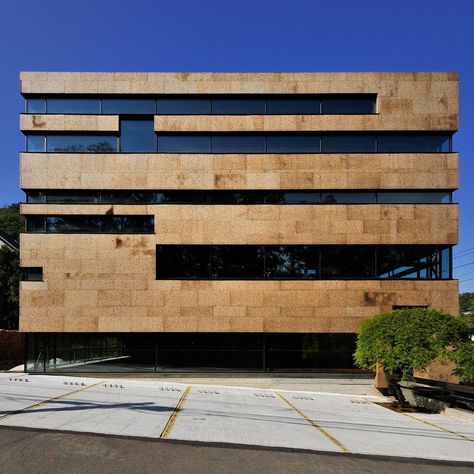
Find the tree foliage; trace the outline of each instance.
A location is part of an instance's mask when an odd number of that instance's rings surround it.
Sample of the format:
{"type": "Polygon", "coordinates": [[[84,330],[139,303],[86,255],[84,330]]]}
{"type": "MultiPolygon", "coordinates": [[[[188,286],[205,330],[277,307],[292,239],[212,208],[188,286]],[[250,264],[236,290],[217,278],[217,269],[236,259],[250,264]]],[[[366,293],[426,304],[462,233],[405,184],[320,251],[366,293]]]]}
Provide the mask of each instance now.
{"type": "Polygon", "coordinates": [[[460,382],[469,383],[474,383],[474,341],[468,341],[463,344],[455,351],[454,355],[454,359],[457,365],[456,371],[456,375],[458,375],[460,382]]]}
{"type": "Polygon", "coordinates": [[[16,239],[20,238],[19,237],[19,233],[23,231],[24,227],[24,218],[20,215],[19,210],[19,204],[11,204],[11,205],[0,207],[0,229],[9,234],[16,239]]]}
{"type": "Polygon", "coordinates": [[[413,370],[424,370],[431,363],[437,360],[453,358],[455,350],[468,340],[469,332],[467,325],[462,319],[434,310],[416,308],[399,310],[383,313],[362,323],[358,336],[357,347],[354,357],[357,365],[362,368],[375,370],[376,363],[380,363],[388,373],[401,375],[402,380],[413,380],[413,370]]]}
{"type": "Polygon", "coordinates": [[[470,312],[474,312],[474,293],[467,292],[459,295],[459,300],[460,312],[463,313],[470,312]]]}
{"type": "Polygon", "coordinates": [[[0,329],[18,329],[19,309],[19,282],[20,278],[19,259],[19,252],[4,246],[0,248],[0,329]]]}

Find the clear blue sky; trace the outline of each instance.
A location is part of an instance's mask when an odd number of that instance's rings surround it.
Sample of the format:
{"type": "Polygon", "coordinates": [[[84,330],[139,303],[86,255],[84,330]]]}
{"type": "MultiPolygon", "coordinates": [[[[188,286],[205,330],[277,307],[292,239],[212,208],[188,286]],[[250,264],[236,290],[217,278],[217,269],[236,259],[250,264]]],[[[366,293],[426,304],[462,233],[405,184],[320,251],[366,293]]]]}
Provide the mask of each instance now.
{"type": "MultiPolygon", "coordinates": [[[[18,115],[23,109],[23,102],[19,94],[19,70],[44,71],[458,71],[460,75],[460,131],[455,136],[455,149],[460,152],[460,190],[455,193],[455,200],[460,203],[460,244],[454,252],[458,254],[474,247],[474,155],[474,6],[472,0],[287,0],[20,0],[0,0],[0,136],[1,140],[0,205],[23,200],[23,193],[19,191],[18,153],[23,147],[22,137],[18,130],[18,115]]],[[[461,291],[474,291],[474,264],[454,270],[461,280],[461,291]]],[[[474,253],[461,255],[454,260],[456,266],[474,262],[474,253]]]]}

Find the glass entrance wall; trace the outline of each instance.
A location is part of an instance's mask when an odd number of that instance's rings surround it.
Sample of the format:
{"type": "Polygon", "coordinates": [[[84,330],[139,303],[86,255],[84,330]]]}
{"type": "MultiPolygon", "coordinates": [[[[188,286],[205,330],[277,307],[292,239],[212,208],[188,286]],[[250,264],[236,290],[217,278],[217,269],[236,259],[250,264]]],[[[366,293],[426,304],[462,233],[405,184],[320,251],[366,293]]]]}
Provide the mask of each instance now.
{"type": "Polygon", "coordinates": [[[220,372],[227,371],[260,372],[278,370],[319,370],[354,369],[352,356],[355,350],[356,334],[301,334],[227,333],[122,333],[108,334],[86,333],[75,334],[63,333],[26,333],[26,350],[25,371],[38,373],[71,372],[133,373],[138,372],[220,372]]]}

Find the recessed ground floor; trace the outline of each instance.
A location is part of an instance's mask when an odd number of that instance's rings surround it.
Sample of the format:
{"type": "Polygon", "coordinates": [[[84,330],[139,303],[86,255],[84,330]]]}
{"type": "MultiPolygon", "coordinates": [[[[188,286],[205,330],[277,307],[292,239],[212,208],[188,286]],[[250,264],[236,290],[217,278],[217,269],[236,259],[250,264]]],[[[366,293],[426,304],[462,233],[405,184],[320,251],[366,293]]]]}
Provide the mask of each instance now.
{"type": "Polygon", "coordinates": [[[31,372],[162,372],[189,371],[247,371],[323,370],[354,369],[353,356],[356,344],[356,334],[351,333],[86,333],[26,333],[25,370],[31,372]]]}

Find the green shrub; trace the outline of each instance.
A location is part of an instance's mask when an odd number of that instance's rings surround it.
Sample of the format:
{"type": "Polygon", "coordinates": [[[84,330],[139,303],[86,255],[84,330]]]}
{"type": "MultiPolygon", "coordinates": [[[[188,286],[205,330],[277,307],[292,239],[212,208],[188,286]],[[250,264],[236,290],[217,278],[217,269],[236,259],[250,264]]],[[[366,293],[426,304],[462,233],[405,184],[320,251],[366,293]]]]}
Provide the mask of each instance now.
{"type": "Polygon", "coordinates": [[[467,338],[467,325],[460,319],[448,314],[433,310],[415,308],[398,310],[384,313],[362,323],[357,341],[357,348],[354,356],[357,367],[374,370],[377,363],[381,364],[388,373],[401,375],[402,380],[413,380],[413,370],[425,370],[429,364],[437,360],[453,358],[453,350],[460,346],[467,338]]]}
{"type": "Polygon", "coordinates": [[[454,359],[457,365],[456,371],[456,375],[458,375],[461,382],[468,383],[474,383],[474,342],[468,341],[459,346],[459,347],[454,353],[454,359]]]}

